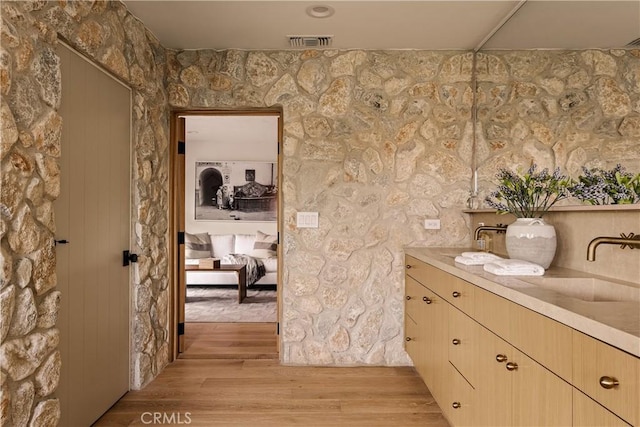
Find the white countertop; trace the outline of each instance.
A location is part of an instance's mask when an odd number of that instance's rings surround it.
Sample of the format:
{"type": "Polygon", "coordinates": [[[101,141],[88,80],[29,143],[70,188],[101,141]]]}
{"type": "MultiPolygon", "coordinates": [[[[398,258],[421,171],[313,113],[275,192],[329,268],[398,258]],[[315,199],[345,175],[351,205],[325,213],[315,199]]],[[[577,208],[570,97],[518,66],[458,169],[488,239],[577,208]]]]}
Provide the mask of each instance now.
{"type": "MultiPolygon", "coordinates": [[[[625,302],[609,301],[585,301],[569,297],[562,294],[527,283],[522,276],[497,276],[483,270],[483,266],[468,266],[454,262],[455,256],[473,249],[463,248],[420,248],[406,247],[405,253],[486,290],[557,321],[636,356],[640,358],[640,303],[636,301],[625,302]]],[[[595,278],[601,277],[574,270],[552,267],[545,272],[545,277],[555,277],[570,278],[574,277],[595,278]]],[[[637,287],[640,293],[640,285],[608,278],[602,278],[608,281],[617,282],[624,285],[637,287]]]]}

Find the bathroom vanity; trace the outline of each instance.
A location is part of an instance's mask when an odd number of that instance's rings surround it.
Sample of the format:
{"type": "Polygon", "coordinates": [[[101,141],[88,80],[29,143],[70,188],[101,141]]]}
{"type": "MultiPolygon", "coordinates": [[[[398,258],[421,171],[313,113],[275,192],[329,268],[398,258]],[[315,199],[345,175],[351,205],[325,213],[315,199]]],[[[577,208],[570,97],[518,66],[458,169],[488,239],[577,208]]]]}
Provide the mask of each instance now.
{"type": "Polygon", "coordinates": [[[567,269],[550,268],[543,277],[530,278],[495,276],[483,271],[482,266],[463,266],[454,262],[454,257],[464,251],[460,248],[405,248],[405,347],[415,366],[449,421],[453,426],[532,426],[611,426],[640,425],[640,288],[638,284],[615,281],[567,269]]]}

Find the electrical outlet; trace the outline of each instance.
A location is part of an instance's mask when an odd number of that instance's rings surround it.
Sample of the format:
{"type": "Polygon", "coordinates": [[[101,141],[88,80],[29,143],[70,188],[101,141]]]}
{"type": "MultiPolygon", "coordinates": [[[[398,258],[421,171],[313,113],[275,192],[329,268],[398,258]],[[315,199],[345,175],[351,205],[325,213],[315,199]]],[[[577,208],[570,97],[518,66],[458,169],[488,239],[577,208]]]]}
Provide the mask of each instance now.
{"type": "Polygon", "coordinates": [[[425,219],[424,222],[424,228],[426,229],[433,230],[437,230],[441,228],[441,224],[440,219],[425,219]]]}

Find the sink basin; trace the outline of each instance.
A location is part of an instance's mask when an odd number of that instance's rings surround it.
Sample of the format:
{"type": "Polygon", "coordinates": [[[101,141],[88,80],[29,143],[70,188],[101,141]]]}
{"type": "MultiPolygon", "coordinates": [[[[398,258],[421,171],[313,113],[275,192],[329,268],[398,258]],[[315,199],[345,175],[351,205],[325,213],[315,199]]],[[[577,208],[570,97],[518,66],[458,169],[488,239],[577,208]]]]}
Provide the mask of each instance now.
{"type": "Polygon", "coordinates": [[[522,280],[538,287],[553,291],[571,298],[592,302],[640,302],[640,288],[606,280],[595,278],[568,278],[546,277],[536,277],[522,280]]]}

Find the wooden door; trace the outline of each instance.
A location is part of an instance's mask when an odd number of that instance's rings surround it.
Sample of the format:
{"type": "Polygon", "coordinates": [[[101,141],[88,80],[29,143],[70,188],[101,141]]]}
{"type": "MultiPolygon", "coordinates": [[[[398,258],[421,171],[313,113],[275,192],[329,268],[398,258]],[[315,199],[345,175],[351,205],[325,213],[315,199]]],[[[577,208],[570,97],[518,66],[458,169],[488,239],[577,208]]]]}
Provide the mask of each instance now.
{"type": "Polygon", "coordinates": [[[55,202],[56,239],[69,241],[56,246],[58,288],[62,293],[58,325],[61,333],[60,348],[62,363],[60,385],[57,393],[61,403],[61,425],[77,426],[89,425],[98,418],[129,389],[129,267],[123,267],[123,250],[129,249],[130,235],[130,90],[67,47],[59,43],[58,53],[61,59],[62,91],[61,116],[63,120],[60,198],[55,202]]]}

